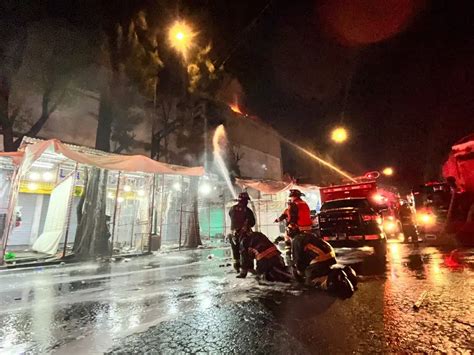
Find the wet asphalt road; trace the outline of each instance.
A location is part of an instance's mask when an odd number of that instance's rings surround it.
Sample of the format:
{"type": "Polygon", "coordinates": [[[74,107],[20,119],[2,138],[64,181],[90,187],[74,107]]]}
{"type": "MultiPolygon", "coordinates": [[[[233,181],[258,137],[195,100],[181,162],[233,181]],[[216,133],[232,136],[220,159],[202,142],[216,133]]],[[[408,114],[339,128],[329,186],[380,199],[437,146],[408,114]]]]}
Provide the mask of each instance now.
{"type": "Polygon", "coordinates": [[[236,279],[229,266],[229,251],[225,249],[203,250],[164,254],[102,264],[65,265],[24,270],[0,271],[0,354],[34,353],[85,354],[110,352],[115,353],[260,353],[289,354],[322,353],[425,352],[471,353],[473,349],[474,306],[473,291],[474,249],[443,250],[433,247],[390,244],[386,264],[377,263],[369,250],[337,250],[339,262],[352,265],[360,274],[359,288],[351,299],[342,300],[320,291],[302,289],[297,285],[258,283],[254,278],[236,279]],[[425,290],[427,295],[420,309],[416,312],[412,306],[425,290]]]}

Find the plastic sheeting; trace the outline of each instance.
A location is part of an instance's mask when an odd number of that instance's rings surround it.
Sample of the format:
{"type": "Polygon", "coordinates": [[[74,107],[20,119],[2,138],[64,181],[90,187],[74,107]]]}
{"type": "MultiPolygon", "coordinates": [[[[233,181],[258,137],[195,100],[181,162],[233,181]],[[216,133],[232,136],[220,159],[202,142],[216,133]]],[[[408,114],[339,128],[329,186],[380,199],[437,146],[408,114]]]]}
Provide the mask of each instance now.
{"type": "Polygon", "coordinates": [[[68,208],[64,206],[68,206],[74,181],[74,177],[70,176],[59,184],[52,192],[48,209],[43,233],[38,238],[32,246],[32,250],[51,255],[56,254],[60,242],[63,237],[66,230],[68,208]]]}
{"type": "Polygon", "coordinates": [[[292,188],[293,184],[292,182],[277,181],[267,180],[240,179],[236,179],[237,184],[243,188],[251,188],[266,194],[277,194],[288,190],[292,188]]]}
{"type": "Polygon", "coordinates": [[[117,155],[113,154],[107,155],[94,155],[89,153],[79,152],[71,149],[66,145],[55,139],[51,139],[26,146],[25,152],[11,152],[1,153],[2,156],[11,156],[17,165],[21,162],[23,171],[27,171],[36,159],[37,160],[46,150],[51,150],[81,164],[93,166],[109,170],[163,174],[193,176],[200,176],[204,175],[204,167],[185,167],[168,164],[156,161],[141,155],[117,155]]]}
{"type": "Polygon", "coordinates": [[[261,192],[265,194],[276,194],[287,191],[291,189],[297,189],[304,192],[307,191],[315,191],[319,190],[319,186],[307,184],[299,185],[292,182],[268,180],[241,179],[236,179],[237,184],[243,188],[251,188],[261,192]]]}

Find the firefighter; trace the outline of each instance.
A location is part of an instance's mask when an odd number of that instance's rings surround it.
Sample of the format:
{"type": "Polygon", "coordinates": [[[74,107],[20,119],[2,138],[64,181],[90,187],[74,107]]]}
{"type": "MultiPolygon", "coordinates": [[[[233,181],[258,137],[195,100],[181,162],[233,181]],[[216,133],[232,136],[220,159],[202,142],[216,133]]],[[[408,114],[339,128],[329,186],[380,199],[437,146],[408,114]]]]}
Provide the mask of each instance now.
{"type": "Polygon", "coordinates": [[[334,250],[330,244],[310,233],[299,233],[292,241],[292,249],[295,266],[295,270],[294,275],[298,281],[303,282],[308,286],[315,287],[325,290],[333,291],[345,297],[350,297],[354,291],[357,282],[357,278],[354,271],[348,265],[344,269],[332,267],[337,264],[334,250]]]}
{"type": "Polygon", "coordinates": [[[299,232],[311,231],[312,227],[312,222],[310,209],[307,203],[300,198],[305,195],[300,191],[295,189],[291,189],[289,196],[291,202],[288,209],[289,215],[288,225],[289,229],[289,235],[292,239],[299,232]]]}
{"type": "Polygon", "coordinates": [[[292,240],[299,232],[310,232],[312,228],[312,222],[310,209],[306,202],[300,198],[305,195],[300,191],[295,189],[291,189],[289,195],[290,200],[287,208],[280,218],[286,217],[287,225],[287,230],[285,238],[285,258],[288,266],[293,266],[291,248],[292,240]]]}
{"type": "Polygon", "coordinates": [[[277,248],[263,233],[257,232],[251,232],[242,235],[240,244],[241,264],[241,271],[237,278],[246,278],[248,271],[255,269],[254,268],[254,259],[256,262],[256,266],[255,270],[257,277],[263,276],[265,280],[270,281],[289,282],[292,276],[288,273],[280,252],[277,248]]]}
{"type": "Polygon", "coordinates": [[[280,223],[284,221],[287,226],[289,224],[290,214],[290,209],[292,202],[291,200],[288,200],[287,205],[287,207],[282,213],[274,222],[276,223],[280,223]]]}
{"type": "Polygon", "coordinates": [[[412,241],[412,242],[416,244],[418,243],[419,235],[418,230],[416,224],[415,212],[413,208],[407,201],[401,200],[400,203],[400,208],[399,213],[400,219],[402,226],[402,231],[404,235],[406,242],[410,236],[412,241]]]}
{"type": "Polygon", "coordinates": [[[251,209],[247,207],[250,198],[247,192],[243,192],[239,194],[237,204],[231,207],[229,214],[231,221],[232,236],[230,237],[230,241],[233,259],[234,261],[233,266],[236,272],[240,272],[240,241],[242,236],[250,232],[251,228],[255,226],[255,216],[251,209]]]}

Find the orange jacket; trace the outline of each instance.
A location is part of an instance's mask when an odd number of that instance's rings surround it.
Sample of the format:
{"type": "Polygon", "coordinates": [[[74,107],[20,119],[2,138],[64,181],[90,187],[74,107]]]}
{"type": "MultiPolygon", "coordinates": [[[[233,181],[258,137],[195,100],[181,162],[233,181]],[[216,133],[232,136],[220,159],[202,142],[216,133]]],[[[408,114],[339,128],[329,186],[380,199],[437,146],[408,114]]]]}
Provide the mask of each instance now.
{"type": "Polygon", "coordinates": [[[307,203],[301,199],[297,199],[291,204],[290,208],[290,216],[289,223],[294,224],[298,226],[300,230],[310,230],[312,226],[311,214],[310,209],[307,203]]]}

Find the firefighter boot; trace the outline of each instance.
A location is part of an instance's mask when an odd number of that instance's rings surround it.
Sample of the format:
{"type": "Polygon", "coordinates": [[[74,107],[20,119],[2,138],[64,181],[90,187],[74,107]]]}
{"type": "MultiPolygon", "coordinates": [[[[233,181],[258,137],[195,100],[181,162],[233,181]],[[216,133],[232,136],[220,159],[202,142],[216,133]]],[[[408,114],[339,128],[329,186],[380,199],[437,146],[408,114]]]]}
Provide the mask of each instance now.
{"type": "Polygon", "coordinates": [[[243,269],[241,269],[239,275],[235,276],[238,278],[246,278],[247,274],[247,270],[243,269]]]}
{"type": "Polygon", "coordinates": [[[234,260],[233,265],[234,270],[238,273],[242,272],[241,271],[241,266],[240,261],[238,261],[234,260]]]}

